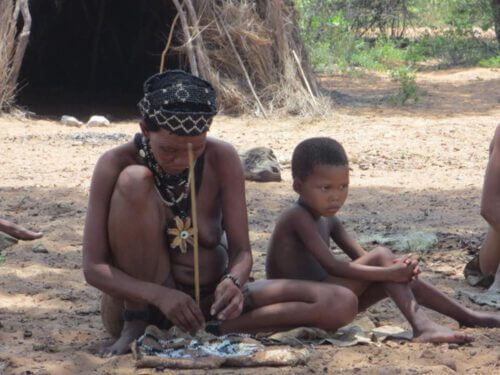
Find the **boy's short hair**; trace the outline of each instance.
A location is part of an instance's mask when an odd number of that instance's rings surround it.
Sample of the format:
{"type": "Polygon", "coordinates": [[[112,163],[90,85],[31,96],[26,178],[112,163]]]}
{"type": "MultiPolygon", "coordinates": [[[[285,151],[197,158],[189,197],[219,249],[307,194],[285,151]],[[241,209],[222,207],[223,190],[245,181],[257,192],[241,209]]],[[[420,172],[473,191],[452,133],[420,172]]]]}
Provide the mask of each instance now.
{"type": "Polygon", "coordinates": [[[304,180],[310,175],[316,165],[323,165],[344,166],[348,166],[348,159],[345,151],[341,144],[332,138],[324,137],[316,137],[307,139],[298,144],[293,152],[291,164],[292,173],[292,177],[304,180]]]}

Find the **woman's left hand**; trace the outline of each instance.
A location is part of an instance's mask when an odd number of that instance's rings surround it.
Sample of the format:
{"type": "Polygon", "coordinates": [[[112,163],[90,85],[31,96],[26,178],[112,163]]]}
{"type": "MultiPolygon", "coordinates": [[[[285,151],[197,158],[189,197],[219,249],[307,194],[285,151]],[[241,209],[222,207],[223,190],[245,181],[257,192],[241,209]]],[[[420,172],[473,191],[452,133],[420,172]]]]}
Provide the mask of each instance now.
{"type": "Polygon", "coordinates": [[[215,300],[211,307],[210,314],[213,316],[217,316],[217,319],[222,320],[232,319],[237,317],[242,313],[244,299],[241,291],[231,279],[225,277],[218,285],[215,291],[215,300]]]}

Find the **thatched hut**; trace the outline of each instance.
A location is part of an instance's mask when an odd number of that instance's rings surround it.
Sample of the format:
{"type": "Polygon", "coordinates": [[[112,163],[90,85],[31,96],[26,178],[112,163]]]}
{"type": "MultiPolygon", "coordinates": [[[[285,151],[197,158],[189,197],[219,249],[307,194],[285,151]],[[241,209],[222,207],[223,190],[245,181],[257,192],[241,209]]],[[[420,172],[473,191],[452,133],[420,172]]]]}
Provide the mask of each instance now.
{"type": "MultiPolygon", "coordinates": [[[[28,31],[29,39],[16,82],[19,89],[17,102],[37,112],[41,106],[56,102],[58,111],[78,102],[91,108],[99,104],[127,106],[133,110],[145,78],[162,69],[186,69],[212,82],[219,93],[221,109],[229,113],[257,113],[262,115],[278,110],[296,114],[313,111],[317,107],[319,91],[297,28],[297,16],[291,0],[38,0],[5,0],[1,3],[28,3],[32,21],[28,31]]],[[[20,11],[16,14],[18,38],[26,24],[20,11]]],[[[14,11],[3,5],[0,12],[14,11]]]]}

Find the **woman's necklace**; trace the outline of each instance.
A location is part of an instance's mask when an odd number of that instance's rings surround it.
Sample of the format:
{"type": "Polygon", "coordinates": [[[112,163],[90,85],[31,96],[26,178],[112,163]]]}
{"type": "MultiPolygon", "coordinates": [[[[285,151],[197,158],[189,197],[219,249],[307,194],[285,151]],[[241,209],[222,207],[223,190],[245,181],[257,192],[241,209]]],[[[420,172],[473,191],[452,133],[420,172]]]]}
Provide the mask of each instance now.
{"type": "MultiPolygon", "coordinates": [[[[193,248],[193,229],[191,219],[188,215],[190,209],[189,188],[190,184],[189,175],[189,170],[184,171],[178,175],[172,175],[165,172],[157,162],[151,150],[148,139],[143,134],[135,134],[134,142],[139,151],[139,155],[143,158],[147,167],[152,171],[154,179],[155,187],[161,199],[170,209],[175,216],[168,221],[166,231],[168,244],[171,249],[179,249],[181,253],[185,253],[193,248]]],[[[195,174],[201,175],[203,166],[203,158],[200,157],[202,163],[195,162],[195,174]]],[[[197,183],[196,190],[199,190],[199,183],[197,183]]],[[[201,178],[196,179],[201,182],[201,178]]]]}

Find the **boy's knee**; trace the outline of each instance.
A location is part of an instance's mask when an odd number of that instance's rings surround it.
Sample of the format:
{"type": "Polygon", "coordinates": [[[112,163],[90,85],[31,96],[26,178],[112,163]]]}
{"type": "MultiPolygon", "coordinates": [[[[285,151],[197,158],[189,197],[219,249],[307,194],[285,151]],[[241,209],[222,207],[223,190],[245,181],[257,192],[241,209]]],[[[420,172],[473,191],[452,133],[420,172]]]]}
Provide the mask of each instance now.
{"type": "Polygon", "coordinates": [[[385,247],[377,247],[371,251],[375,252],[378,257],[383,263],[386,262],[391,262],[392,264],[392,261],[395,257],[394,253],[389,249],[385,247]]]}
{"type": "Polygon", "coordinates": [[[352,322],[358,313],[358,298],[353,292],[345,288],[341,288],[343,289],[337,290],[325,299],[323,306],[320,306],[319,313],[319,320],[317,325],[321,328],[327,330],[335,330],[352,322]]]}
{"type": "Polygon", "coordinates": [[[130,202],[139,201],[143,202],[144,197],[149,194],[154,184],[152,172],[148,168],[137,165],[132,165],[124,169],[119,176],[115,188],[126,200],[130,202]]]}

